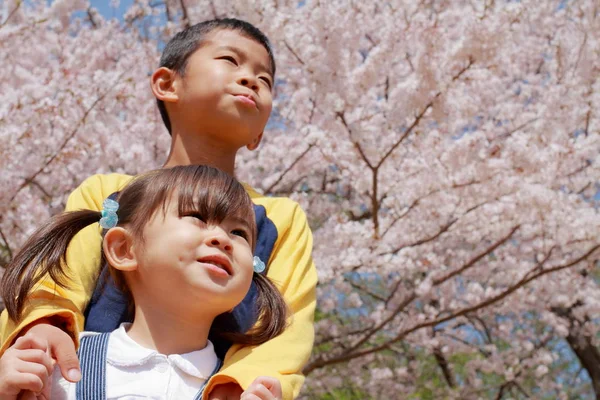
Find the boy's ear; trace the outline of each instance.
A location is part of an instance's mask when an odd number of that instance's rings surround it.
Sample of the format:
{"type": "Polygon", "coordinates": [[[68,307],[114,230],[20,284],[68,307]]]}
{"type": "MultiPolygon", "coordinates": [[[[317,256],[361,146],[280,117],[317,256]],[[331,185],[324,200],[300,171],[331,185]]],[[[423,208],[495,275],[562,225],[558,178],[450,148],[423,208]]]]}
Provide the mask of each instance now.
{"type": "Polygon", "coordinates": [[[247,149],[251,151],[255,150],[259,145],[261,141],[263,136],[263,132],[261,132],[259,136],[258,136],[250,143],[246,145],[247,149]]]}
{"type": "Polygon", "coordinates": [[[176,80],[176,75],[174,71],[165,67],[161,67],[154,71],[151,77],[151,88],[154,95],[158,100],[162,100],[164,102],[175,102],[178,100],[177,87],[178,83],[176,80]]]}
{"type": "Polygon", "coordinates": [[[138,261],[133,246],[133,242],[131,234],[125,229],[121,227],[115,227],[108,230],[104,236],[103,245],[103,250],[108,263],[115,268],[122,271],[132,271],[138,268],[138,261]]]}

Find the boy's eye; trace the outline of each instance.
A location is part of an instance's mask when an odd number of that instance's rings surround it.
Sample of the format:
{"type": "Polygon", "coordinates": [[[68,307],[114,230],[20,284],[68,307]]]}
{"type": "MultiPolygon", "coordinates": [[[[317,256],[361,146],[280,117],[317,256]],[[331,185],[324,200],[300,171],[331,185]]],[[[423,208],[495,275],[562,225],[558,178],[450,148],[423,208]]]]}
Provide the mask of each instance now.
{"type": "Polygon", "coordinates": [[[270,79],[266,77],[262,77],[258,78],[260,79],[266,83],[269,88],[272,88],[272,84],[270,79]]]}
{"type": "Polygon", "coordinates": [[[247,241],[249,241],[249,236],[247,232],[245,230],[241,229],[236,229],[231,231],[231,234],[236,236],[240,236],[241,237],[247,241]]]}
{"type": "Polygon", "coordinates": [[[235,58],[231,56],[222,56],[224,57],[220,57],[220,59],[228,61],[237,66],[238,64],[235,58]]]}

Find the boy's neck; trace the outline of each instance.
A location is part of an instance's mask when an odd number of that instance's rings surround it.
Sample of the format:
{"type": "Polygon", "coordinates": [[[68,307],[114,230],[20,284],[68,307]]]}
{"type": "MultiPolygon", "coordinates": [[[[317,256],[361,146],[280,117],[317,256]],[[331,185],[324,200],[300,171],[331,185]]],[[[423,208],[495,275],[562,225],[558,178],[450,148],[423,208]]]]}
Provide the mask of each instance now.
{"type": "Polygon", "coordinates": [[[127,333],[136,343],[146,348],[155,350],[162,354],[168,355],[173,354],[183,354],[202,349],[206,347],[210,328],[215,317],[207,315],[201,316],[181,313],[163,312],[158,308],[153,308],[149,310],[145,307],[136,307],[134,320],[127,333]]]}
{"type": "Polygon", "coordinates": [[[238,149],[229,147],[220,140],[211,135],[200,135],[196,132],[189,134],[174,131],[172,135],[171,147],[169,155],[163,167],[167,168],[180,165],[208,165],[219,169],[231,175],[234,175],[235,159],[238,149]]]}

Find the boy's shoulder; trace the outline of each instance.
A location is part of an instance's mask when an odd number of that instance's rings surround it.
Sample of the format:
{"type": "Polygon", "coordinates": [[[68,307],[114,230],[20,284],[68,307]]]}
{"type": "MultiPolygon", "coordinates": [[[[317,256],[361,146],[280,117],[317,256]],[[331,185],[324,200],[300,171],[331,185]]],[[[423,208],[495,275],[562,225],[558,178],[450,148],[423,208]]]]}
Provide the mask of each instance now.
{"type": "Polygon", "coordinates": [[[286,197],[280,197],[265,195],[259,191],[248,184],[242,183],[245,189],[254,203],[257,204],[272,207],[285,207],[292,208],[299,207],[298,203],[291,199],[286,197]]]}
{"type": "Polygon", "coordinates": [[[249,185],[244,183],[243,185],[250,196],[255,205],[264,207],[267,217],[275,222],[276,221],[285,224],[295,222],[304,222],[306,217],[299,203],[287,197],[279,197],[264,195],[249,185]]]}
{"type": "Polygon", "coordinates": [[[119,190],[131,180],[134,176],[125,174],[115,173],[108,174],[96,174],[91,176],[87,178],[80,184],[79,189],[100,189],[115,188],[115,191],[119,190]]]}
{"type": "Polygon", "coordinates": [[[80,209],[88,209],[101,210],[103,200],[112,194],[122,189],[133,177],[129,175],[112,173],[110,174],[99,174],[93,175],[84,180],[68,197],[66,206],[66,210],[69,211],[80,209]]]}

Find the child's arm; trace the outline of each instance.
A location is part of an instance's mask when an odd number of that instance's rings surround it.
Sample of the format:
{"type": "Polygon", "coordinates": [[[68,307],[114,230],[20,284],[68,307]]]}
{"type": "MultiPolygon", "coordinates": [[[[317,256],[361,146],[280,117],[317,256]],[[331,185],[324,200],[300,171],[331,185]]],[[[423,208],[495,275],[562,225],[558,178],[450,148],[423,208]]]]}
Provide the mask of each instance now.
{"type": "Polygon", "coordinates": [[[0,359],[0,400],[16,400],[21,392],[28,391],[35,393],[40,393],[46,398],[50,398],[50,387],[48,383],[53,371],[53,365],[51,357],[47,354],[47,345],[41,340],[35,339],[30,335],[26,335],[16,340],[15,344],[8,349],[0,359]]]}
{"type": "MultiPolygon", "coordinates": [[[[86,228],[76,235],[70,244],[67,253],[67,264],[73,269],[69,275],[70,279],[67,289],[58,286],[49,278],[42,280],[40,284],[28,297],[28,302],[24,310],[22,319],[18,322],[12,321],[4,310],[0,318],[0,335],[2,339],[1,354],[21,335],[24,330],[38,324],[43,320],[61,329],[69,334],[75,344],[78,345],[78,335],[84,324],[83,311],[87,305],[94,290],[100,265],[101,238],[99,227],[93,225],[86,228]]],[[[124,175],[96,175],[89,178],[80,185],[69,197],[66,210],[70,211],[85,208],[95,210],[100,210],[104,199],[124,185],[131,178],[124,175]]],[[[38,337],[44,336],[49,329],[39,333],[36,325],[33,329],[38,337]]],[[[50,339],[49,345],[54,348],[56,344],[51,342],[53,338],[43,338],[50,339]]]]}
{"type": "Polygon", "coordinates": [[[301,370],[310,357],[314,338],[314,312],[316,304],[316,295],[317,273],[311,257],[312,245],[312,236],[304,213],[297,204],[289,200],[282,200],[283,209],[279,209],[279,215],[285,215],[287,219],[278,229],[279,239],[274,249],[270,260],[268,276],[280,290],[290,309],[291,318],[287,329],[279,336],[259,346],[253,347],[242,347],[236,344],[228,351],[222,370],[211,379],[205,391],[204,399],[210,399],[210,393],[217,384],[237,383],[243,388],[248,388],[257,375],[268,375],[276,378],[282,383],[283,399],[290,400],[297,396],[304,379],[301,370]]]}

